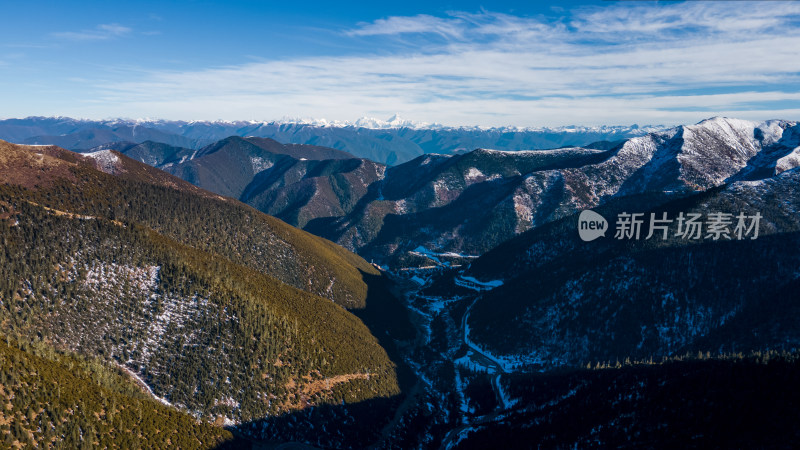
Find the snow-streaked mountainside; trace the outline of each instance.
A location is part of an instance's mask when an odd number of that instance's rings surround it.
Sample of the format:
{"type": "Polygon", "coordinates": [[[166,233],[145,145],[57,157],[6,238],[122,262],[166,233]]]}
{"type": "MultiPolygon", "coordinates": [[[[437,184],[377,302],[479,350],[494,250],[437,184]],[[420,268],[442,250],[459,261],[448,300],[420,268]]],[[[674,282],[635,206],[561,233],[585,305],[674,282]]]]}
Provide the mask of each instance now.
{"type": "Polygon", "coordinates": [[[248,136],[272,138],[283,143],[318,145],[343,150],[359,157],[390,165],[405,162],[425,153],[451,153],[479,148],[494,148],[506,150],[541,149],[565,146],[581,146],[598,141],[617,141],[664,128],[658,127],[619,126],[535,128],[503,127],[498,128],[472,127],[446,127],[433,124],[423,124],[403,119],[396,115],[386,121],[370,118],[362,118],[352,122],[332,122],[324,120],[285,119],[280,121],[174,121],[139,119],[86,120],[61,117],[34,117],[0,120],[0,138],[11,142],[29,144],[52,144],[75,150],[84,150],[112,142],[126,141],[141,143],[148,140],[186,148],[198,149],[229,136],[248,136]]]}
{"type": "Polygon", "coordinates": [[[630,139],[608,150],[576,148],[553,151],[516,152],[479,150],[456,156],[426,155],[404,164],[388,168],[385,176],[349,215],[332,222],[310,223],[308,228],[359,252],[369,260],[408,259],[411,265],[426,265],[432,262],[405,257],[419,245],[438,253],[446,252],[480,254],[517,234],[583,209],[595,207],[612,199],[646,195],[651,203],[703,191],[734,181],[769,178],[797,165],[800,141],[797,122],[773,121],[760,124],[716,117],[692,126],[683,126],[630,139]]]}
{"type": "MultiPolygon", "coordinates": [[[[579,365],[592,361],[613,361],[627,357],[639,359],[710,350],[728,352],[800,347],[800,334],[795,291],[800,275],[800,259],[796,251],[800,237],[800,167],[771,178],[755,181],[737,181],[723,187],[655,206],[641,205],[634,212],[667,212],[669,217],[695,213],[706,215],[712,212],[762,214],[758,238],[714,240],[705,235],[696,241],[677,238],[677,223],[670,223],[668,240],[616,240],[611,233],[597,242],[581,242],[577,232],[577,214],[525,233],[496,248],[476,260],[455,279],[502,280],[502,285],[478,296],[469,316],[470,339],[477,345],[508,365],[531,364],[542,366],[579,365]]],[[[631,203],[611,203],[596,210],[609,219],[624,211],[631,211],[631,203]]]]}
{"type": "Polygon", "coordinates": [[[467,262],[464,258],[453,257],[435,261],[416,250],[423,246],[429,254],[480,255],[509,238],[582,209],[596,207],[612,199],[645,196],[650,203],[699,192],[731,182],[769,178],[800,164],[800,130],[797,123],[777,120],[760,123],[724,118],[712,118],[697,124],[656,131],[613,144],[602,142],[582,147],[517,151],[481,149],[455,154],[425,154],[403,164],[388,167],[365,159],[356,159],[332,149],[296,145],[282,146],[273,140],[231,137],[198,150],[172,148],[146,143],[122,148],[127,155],[172,173],[203,188],[238,199],[297,226],[334,241],[375,262],[415,266],[467,262]]]}

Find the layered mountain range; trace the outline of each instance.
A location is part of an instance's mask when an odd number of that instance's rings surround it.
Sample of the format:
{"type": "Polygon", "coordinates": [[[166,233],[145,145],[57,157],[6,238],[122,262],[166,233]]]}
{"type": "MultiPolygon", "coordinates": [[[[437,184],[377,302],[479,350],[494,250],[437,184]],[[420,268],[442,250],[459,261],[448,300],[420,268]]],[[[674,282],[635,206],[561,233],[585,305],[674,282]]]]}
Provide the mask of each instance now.
{"type": "Polygon", "coordinates": [[[738,180],[757,180],[773,176],[800,164],[800,133],[795,122],[772,121],[761,124],[717,117],[692,126],[683,126],[634,138],[616,144],[606,143],[550,150],[513,152],[482,149],[456,155],[425,155],[396,166],[386,166],[329,149],[299,145],[284,146],[268,139],[230,137],[196,151],[152,143],[118,146],[125,154],[167,171],[201,187],[242,201],[260,210],[333,241],[379,264],[417,266],[466,262],[518,234],[583,209],[594,207],[614,198],[643,195],[667,198],[687,195],[738,180]]]}
{"type": "Polygon", "coordinates": [[[451,127],[418,124],[395,117],[387,121],[363,118],[351,123],[296,120],[271,122],[249,121],[197,121],[127,120],[119,119],[102,121],[73,119],[60,117],[28,117],[30,118],[0,120],[0,139],[23,144],[53,144],[72,150],[84,150],[107,143],[125,141],[140,143],[149,140],[176,146],[198,149],[230,136],[271,138],[286,143],[326,146],[346,151],[356,156],[391,165],[404,162],[426,153],[452,153],[481,147],[509,150],[554,148],[569,145],[584,145],[601,140],[614,141],[644,134],[659,127],[624,126],[539,128],[503,127],[499,128],[451,127]]]}
{"type": "MultiPolygon", "coordinates": [[[[341,150],[348,145],[320,146],[331,136],[416,135],[443,136],[456,131],[439,128],[366,128],[287,124],[247,124],[319,136],[302,143],[254,136],[244,123],[138,123],[29,119],[0,123],[20,136],[48,129],[67,142],[90,128],[117,127],[114,136],[80,141],[81,154],[50,145],[0,144],[0,317],[2,328],[0,397],[10,406],[0,410],[0,436],[10,447],[56,440],[110,446],[238,446],[300,442],[328,448],[451,448],[553,446],[782,446],[797,439],[796,376],[800,343],[800,256],[800,126],[790,121],[753,122],[715,117],[696,124],[547,150],[474,148],[445,154],[411,151],[407,162],[389,165],[341,150]],[[606,220],[592,241],[581,238],[581,211],[588,209],[606,220]],[[198,145],[200,135],[210,136],[240,126],[234,133],[198,145]],[[193,140],[159,142],[152,130],[193,140]],[[642,219],[640,233],[626,227],[635,216],[642,219]],[[688,219],[694,217],[699,232],[687,233],[688,219]],[[63,395],[61,382],[77,395],[63,395]]],[[[472,146],[463,129],[447,137],[472,146]]],[[[524,145],[525,133],[507,136],[524,145]]]]}

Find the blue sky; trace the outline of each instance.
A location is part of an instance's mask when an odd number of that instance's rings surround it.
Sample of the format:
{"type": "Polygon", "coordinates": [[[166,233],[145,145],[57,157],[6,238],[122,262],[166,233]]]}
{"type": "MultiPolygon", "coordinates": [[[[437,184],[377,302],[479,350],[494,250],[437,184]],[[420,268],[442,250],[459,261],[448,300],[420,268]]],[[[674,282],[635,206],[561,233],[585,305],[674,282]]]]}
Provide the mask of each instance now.
{"type": "Polygon", "coordinates": [[[396,113],[407,119],[449,125],[530,126],[692,123],[716,115],[758,120],[774,118],[800,120],[800,1],[700,1],[678,2],[639,1],[529,2],[452,2],[414,1],[355,4],[310,1],[48,2],[35,1],[3,3],[4,24],[0,29],[0,117],[55,115],[101,119],[114,117],[198,120],[272,120],[290,117],[348,121],[364,116],[386,118],[396,113]]]}

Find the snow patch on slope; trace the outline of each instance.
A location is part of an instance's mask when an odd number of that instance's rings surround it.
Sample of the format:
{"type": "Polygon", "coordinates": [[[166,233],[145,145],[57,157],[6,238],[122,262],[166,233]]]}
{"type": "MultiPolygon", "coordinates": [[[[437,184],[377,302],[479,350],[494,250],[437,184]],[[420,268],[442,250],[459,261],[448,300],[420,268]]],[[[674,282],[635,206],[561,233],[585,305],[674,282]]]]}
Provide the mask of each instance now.
{"type": "Polygon", "coordinates": [[[250,159],[252,167],[253,173],[256,174],[271,168],[274,164],[273,162],[263,158],[254,156],[251,156],[250,159]]]}
{"type": "Polygon", "coordinates": [[[147,383],[137,374],[125,366],[118,363],[117,362],[117,366],[136,381],[138,385],[144,388],[150,396],[166,406],[173,406],[170,402],[163,398],[156,395],[147,383]]]}
{"type": "Polygon", "coordinates": [[[786,171],[800,166],[800,147],[796,147],[794,151],[787,155],[777,160],[775,168],[775,173],[776,175],[786,171]]]}
{"type": "Polygon", "coordinates": [[[486,177],[479,169],[472,167],[471,168],[470,167],[465,175],[465,180],[467,180],[467,182],[473,182],[481,180],[486,178],[486,177]]]}
{"type": "Polygon", "coordinates": [[[89,153],[82,154],[93,159],[97,168],[102,171],[109,174],[114,174],[120,171],[120,158],[110,150],[101,150],[89,153]]]}

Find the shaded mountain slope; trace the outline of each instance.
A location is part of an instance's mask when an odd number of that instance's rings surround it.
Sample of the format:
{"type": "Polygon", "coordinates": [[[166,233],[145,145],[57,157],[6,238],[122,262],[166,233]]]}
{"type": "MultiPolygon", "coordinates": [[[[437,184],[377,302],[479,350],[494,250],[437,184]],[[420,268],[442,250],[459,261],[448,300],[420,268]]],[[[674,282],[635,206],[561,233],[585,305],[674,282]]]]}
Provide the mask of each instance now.
{"type": "Polygon", "coordinates": [[[297,159],[321,160],[336,159],[350,159],[355,157],[347,152],[328,147],[302,144],[282,144],[275,140],[267,137],[258,137],[248,136],[243,139],[271,153],[287,155],[297,159]]]}
{"type": "Polygon", "coordinates": [[[800,391],[793,380],[799,367],[796,353],[766,352],[747,356],[734,355],[722,358],[684,357],[661,362],[619,365],[612,363],[603,368],[575,370],[546,374],[517,374],[503,377],[512,408],[491,421],[463,431],[455,448],[528,448],[532,442],[547,448],[626,447],[641,448],[734,447],[763,448],[789,448],[800,436],[794,423],[799,419],[796,405],[800,399],[800,391]]]}
{"type": "Polygon", "coordinates": [[[369,186],[383,176],[384,166],[365,159],[356,159],[344,152],[328,148],[304,145],[282,144],[265,138],[241,138],[233,136],[196,151],[185,149],[166,148],[157,144],[141,144],[125,149],[126,154],[136,159],[164,170],[205,189],[237,199],[293,225],[302,227],[310,220],[322,217],[339,217],[350,212],[367,192],[369,186]]]}
{"type": "Polygon", "coordinates": [[[595,210],[609,219],[612,229],[620,212],[653,212],[660,218],[663,212],[674,219],[680,214],[744,213],[750,216],[762,214],[757,240],[750,235],[739,241],[734,233],[735,218],[729,228],[733,239],[715,240],[704,232],[698,241],[677,237],[677,220],[670,225],[667,239],[646,239],[646,228],[639,240],[616,240],[610,229],[605,238],[583,243],[577,234],[577,216],[571,216],[526,233],[502,245],[475,261],[464,274],[482,280],[502,279],[505,284],[479,297],[470,316],[470,337],[494,353],[522,363],[553,365],[583,363],[589,360],[608,360],[677,354],[684,351],[731,351],[794,348],[800,347],[800,319],[795,292],[800,271],[800,258],[795,250],[800,244],[800,171],[793,169],[773,178],[754,182],[738,182],[668,203],[658,209],[630,210],[630,204],[619,206],[612,202],[595,210]]]}

